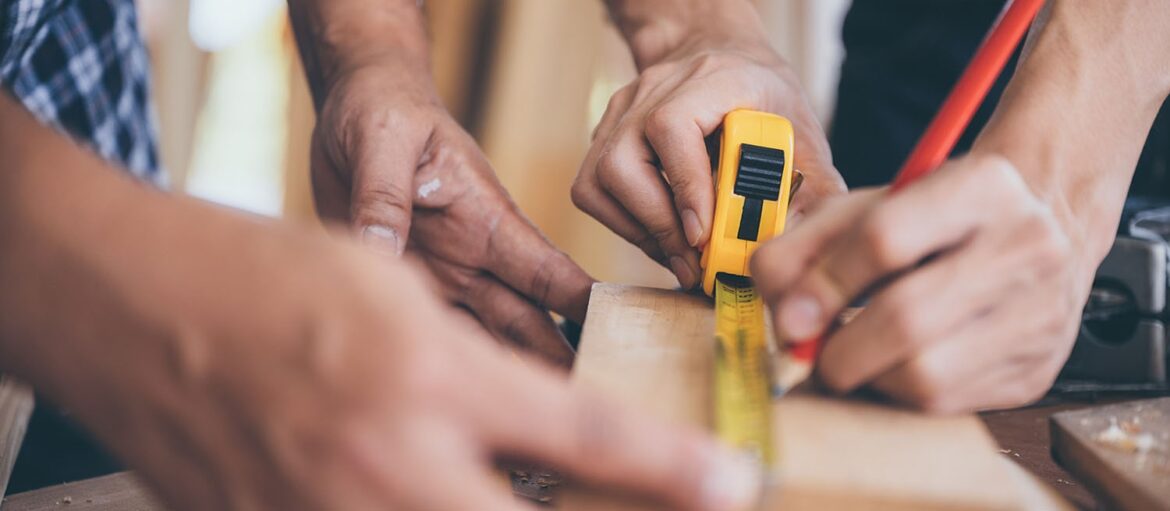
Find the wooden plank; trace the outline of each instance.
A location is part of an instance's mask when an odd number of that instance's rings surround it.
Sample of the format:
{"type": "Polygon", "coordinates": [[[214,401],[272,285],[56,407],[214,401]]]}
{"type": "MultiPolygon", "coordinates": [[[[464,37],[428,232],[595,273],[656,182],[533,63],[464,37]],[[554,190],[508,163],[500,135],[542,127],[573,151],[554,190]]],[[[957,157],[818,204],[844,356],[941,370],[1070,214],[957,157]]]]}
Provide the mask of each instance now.
{"type": "Polygon", "coordinates": [[[14,465],[34,406],[33,394],[29,388],[6,376],[0,374],[0,498],[4,495],[14,465]]]}
{"type": "Polygon", "coordinates": [[[1085,400],[1100,398],[1080,395],[1068,396],[1052,396],[1040,403],[1024,408],[981,412],[979,416],[997,443],[1002,456],[1024,468],[1040,481],[1060,494],[1075,509],[1100,509],[1098,499],[1073,475],[1058,465],[1052,456],[1049,421],[1054,413],[1089,407],[1085,400]]]}
{"type": "Polygon", "coordinates": [[[1055,414],[1050,421],[1053,452],[1060,463],[1098,493],[1115,508],[1126,510],[1170,510],[1170,397],[1156,399],[1135,401],[1055,414]]]}
{"type": "MultiPolygon", "coordinates": [[[[1022,478],[1005,469],[997,448],[980,421],[972,416],[934,417],[853,400],[844,400],[809,394],[790,395],[774,404],[780,496],[766,508],[791,510],[812,509],[1045,509],[1037,495],[1052,496],[1032,478],[1022,478]]],[[[677,423],[709,426],[713,316],[708,299],[669,291],[604,284],[595,285],[573,377],[575,384],[595,389],[667,420],[677,423]]],[[[616,498],[571,488],[563,497],[561,510],[645,509],[616,498]]],[[[1059,498],[1051,499],[1053,508],[1060,508],[1059,498]]]]}
{"type": "Polygon", "coordinates": [[[161,511],[165,508],[157,501],[134,475],[128,472],[124,472],[82,481],[58,485],[10,496],[3,501],[2,506],[3,511],[44,511],[66,509],[73,511],[161,511]]]}

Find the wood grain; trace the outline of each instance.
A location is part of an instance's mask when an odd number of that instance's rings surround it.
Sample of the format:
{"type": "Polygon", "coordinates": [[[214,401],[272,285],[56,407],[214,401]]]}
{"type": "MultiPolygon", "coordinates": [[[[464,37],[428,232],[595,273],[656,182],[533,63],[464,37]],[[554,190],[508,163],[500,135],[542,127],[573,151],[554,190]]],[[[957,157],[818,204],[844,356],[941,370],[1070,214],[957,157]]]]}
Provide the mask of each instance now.
{"type": "Polygon", "coordinates": [[[3,501],[2,507],[3,511],[43,511],[67,509],[71,511],[161,511],[165,509],[133,474],[125,472],[110,475],[77,482],[58,485],[10,496],[3,501]]]}
{"type": "MultiPolygon", "coordinates": [[[[1066,506],[1032,478],[1008,468],[981,422],[975,416],[935,417],[859,401],[803,393],[786,397],[774,403],[780,493],[765,509],[891,509],[1060,509],[1066,506]]],[[[599,284],[594,287],[573,377],[574,384],[595,389],[671,422],[709,427],[713,317],[708,299],[662,290],[599,284]]],[[[572,488],[561,498],[561,510],[646,509],[620,499],[572,488]]]]}
{"type": "Polygon", "coordinates": [[[1094,490],[1114,508],[1125,510],[1170,510],[1170,397],[1135,401],[1055,414],[1050,421],[1053,452],[1061,464],[1094,490]],[[1122,441],[1113,441],[1100,435],[1116,423],[1123,434],[1122,441]],[[1127,439],[1135,441],[1146,434],[1152,443],[1147,449],[1141,449],[1128,445],[1127,439]]]}
{"type": "Polygon", "coordinates": [[[4,375],[0,375],[0,498],[4,495],[14,465],[33,409],[34,401],[31,389],[4,375]]]}

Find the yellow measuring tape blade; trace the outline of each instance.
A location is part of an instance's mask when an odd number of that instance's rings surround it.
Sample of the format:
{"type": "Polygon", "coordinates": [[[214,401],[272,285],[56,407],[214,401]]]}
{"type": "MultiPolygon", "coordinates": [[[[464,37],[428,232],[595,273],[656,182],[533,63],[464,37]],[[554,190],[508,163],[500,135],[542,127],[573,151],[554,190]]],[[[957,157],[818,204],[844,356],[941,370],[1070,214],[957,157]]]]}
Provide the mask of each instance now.
{"type": "Polygon", "coordinates": [[[714,399],[716,434],[727,444],[755,458],[764,466],[771,466],[773,461],[771,406],[771,368],[768,342],[764,322],[762,301],[749,278],[721,274],[716,280],[714,297],[716,310],[714,399]]]}

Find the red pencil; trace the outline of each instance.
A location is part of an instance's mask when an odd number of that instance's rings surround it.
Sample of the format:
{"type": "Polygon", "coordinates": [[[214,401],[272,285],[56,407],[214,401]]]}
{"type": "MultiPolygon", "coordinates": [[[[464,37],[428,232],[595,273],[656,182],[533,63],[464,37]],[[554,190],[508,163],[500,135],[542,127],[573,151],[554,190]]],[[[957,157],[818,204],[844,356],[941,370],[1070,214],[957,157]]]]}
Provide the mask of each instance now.
{"type": "MultiPolygon", "coordinates": [[[[894,179],[891,189],[897,191],[934,171],[945,161],[1029,28],[1045,0],[1010,0],[1007,8],[996,22],[967,67],[894,179]]],[[[780,378],[778,384],[781,393],[806,378],[819,352],[821,339],[817,338],[786,347],[787,361],[783,360],[777,370],[780,378]]]]}
{"type": "Polygon", "coordinates": [[[1029,28],[1045,0],[1013,0],[984,41],[895,178],[891,189],[897,190],[932,172],[945,161],[1029,28]]]}

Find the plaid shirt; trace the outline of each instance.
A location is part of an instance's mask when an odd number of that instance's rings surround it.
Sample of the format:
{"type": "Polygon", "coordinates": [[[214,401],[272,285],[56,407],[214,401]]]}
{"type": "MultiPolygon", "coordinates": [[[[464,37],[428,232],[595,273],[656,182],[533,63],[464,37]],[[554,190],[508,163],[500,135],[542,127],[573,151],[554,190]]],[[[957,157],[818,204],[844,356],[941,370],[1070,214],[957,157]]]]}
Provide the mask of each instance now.
{"type": "Polygon", "coordinates": [[[138,177],[161,185],[163,181],[156,145],[156,125],[149,101],[149,64],[146,49],[138,31],[134,0],[0,0],[0,83],[39,119],[88,146],[104,158],[125,168],[138,177]]]}

